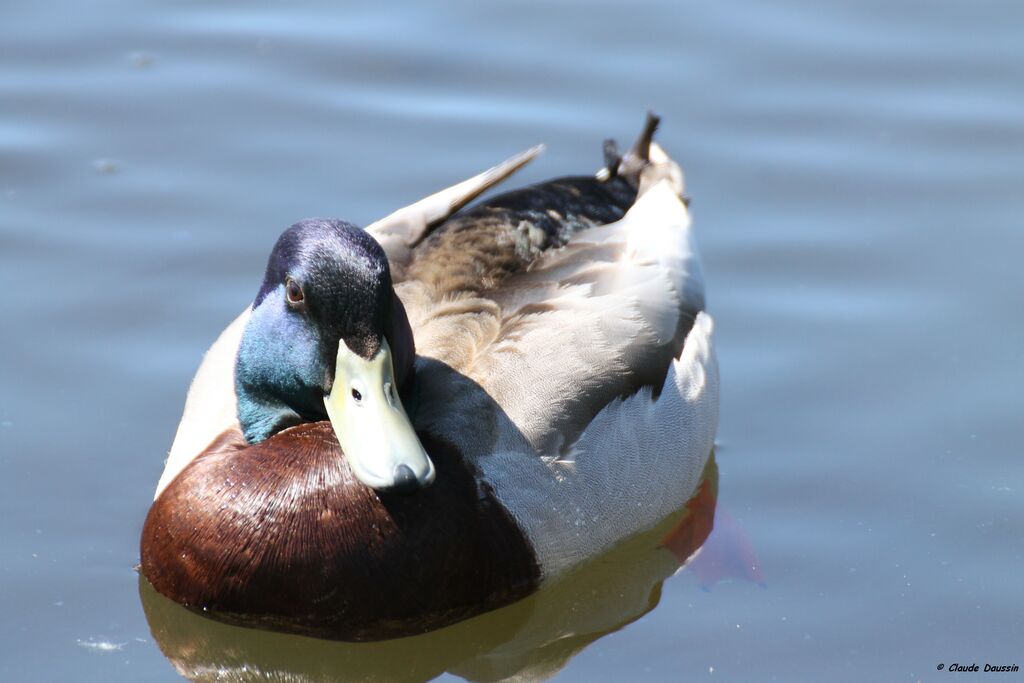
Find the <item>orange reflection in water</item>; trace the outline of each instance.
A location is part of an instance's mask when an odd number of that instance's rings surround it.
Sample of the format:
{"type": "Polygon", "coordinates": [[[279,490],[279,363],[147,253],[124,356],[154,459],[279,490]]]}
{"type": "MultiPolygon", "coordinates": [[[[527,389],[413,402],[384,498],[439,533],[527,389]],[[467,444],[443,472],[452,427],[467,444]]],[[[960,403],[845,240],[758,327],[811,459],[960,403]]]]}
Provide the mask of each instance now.
{"type": "Polygon", "coordinates": [[[687,504],[683,518],[662,540],[662,546],[671,551],[688,570],[693,571],[702,590],[709,591],[717,582],[729,579],[737,579],[758,584],[763,588],[767,587],[761,565],[748,535],[738,520],[723,507],[717,505],[717,470],[704,479],[693,498],[687,504]]]}

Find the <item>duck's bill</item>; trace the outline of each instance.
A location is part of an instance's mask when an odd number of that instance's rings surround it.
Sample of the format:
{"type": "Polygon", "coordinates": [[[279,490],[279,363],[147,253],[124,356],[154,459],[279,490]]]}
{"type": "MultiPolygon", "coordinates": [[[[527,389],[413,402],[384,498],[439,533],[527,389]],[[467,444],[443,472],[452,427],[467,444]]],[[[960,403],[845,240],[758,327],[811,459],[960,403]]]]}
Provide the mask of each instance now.
{"type": "Polygon", "coordinates": [[[435,479],[435,469],[418,438],[400,400],[395,382],[391,352],[386,340],[382,340],[381,349],[369,362],[351,351],[342,339],[339,344],[334,382],[330,394],[324,398],[326,410],[343,451],[355,475],[361,482],[374,489],[411,492],[428,485],[435,479]]]}

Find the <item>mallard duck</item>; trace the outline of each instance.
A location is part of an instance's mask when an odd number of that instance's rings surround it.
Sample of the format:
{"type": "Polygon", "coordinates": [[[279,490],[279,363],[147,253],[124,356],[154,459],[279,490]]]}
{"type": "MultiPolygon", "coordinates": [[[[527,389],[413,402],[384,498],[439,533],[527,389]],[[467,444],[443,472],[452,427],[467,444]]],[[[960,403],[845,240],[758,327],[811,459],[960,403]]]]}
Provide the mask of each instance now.
{"type": "Polygon", "coordinates": [[[624,156],[606,141],[604,165],[596,175],[557,179],[465,205],[537,156],[537,147],[362,229],[339,219],[307,219],[288,228],[274,246],[254,302],[216,339],[197,373],[141,538],[141,571],[158,592],[218,620],[345,641],[383,639],[431,630],[520,599],[579,563],[656,524],[692,496],[713,446],[718,410],[718,376],[701,275],[679,168],[652,139],[659,120],[651,115],[636,143],[624,156]]]}

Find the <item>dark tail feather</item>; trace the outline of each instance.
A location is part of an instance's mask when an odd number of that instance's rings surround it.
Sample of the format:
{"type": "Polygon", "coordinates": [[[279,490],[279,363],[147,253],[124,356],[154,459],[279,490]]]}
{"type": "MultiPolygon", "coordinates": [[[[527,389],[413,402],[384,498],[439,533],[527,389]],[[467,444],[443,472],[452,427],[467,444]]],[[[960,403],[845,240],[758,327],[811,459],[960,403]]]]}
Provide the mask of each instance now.
{"type": "Polygon", "coordinates": [[[618,172],[618,168],[622,158],[619,152],[617,142],[613,139],[606,139],[603,144],[604,166],[608,173],[610,178],[615,177],[618,172]]]}
{"type": "Polygon", "coordinates": [[[630,155],[644,162],[650,161],[650,146],[661,119],[652,111],[648,111],[647,118],[643,130],[631,150],[630,155]]]}
{"type": "Polygon", "coordinates": [[[640,174],[650,161],[650,147],[655,133],[660,122],[660,117],[649,111],[643,129],[630,151],[623,156],[619,154],[617,143],[613,140],[604,140],[604,160],[606,173],[602,173],[605,180],[621,176],[636,188],[639,184],[640,174]]]}

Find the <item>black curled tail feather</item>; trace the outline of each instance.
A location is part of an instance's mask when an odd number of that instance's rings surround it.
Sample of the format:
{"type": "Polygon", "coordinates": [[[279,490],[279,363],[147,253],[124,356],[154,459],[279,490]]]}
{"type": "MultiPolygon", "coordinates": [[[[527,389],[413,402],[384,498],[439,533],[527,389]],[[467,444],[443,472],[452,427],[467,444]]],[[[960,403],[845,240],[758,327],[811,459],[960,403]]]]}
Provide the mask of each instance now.
{"type": "Polygon", "coordinates": [[[652,111],[648,111],[643,129],[629,152],[624,155],[620,155],[616,141],[612,139],[605,140],[603,148],[605,166],[599,176],[603,181],[621,177],[634,187],[638,187],[640,182],[640,175],[650,162],[650,150],[654,135],[661,121],[660,117],[652,111]]]}

